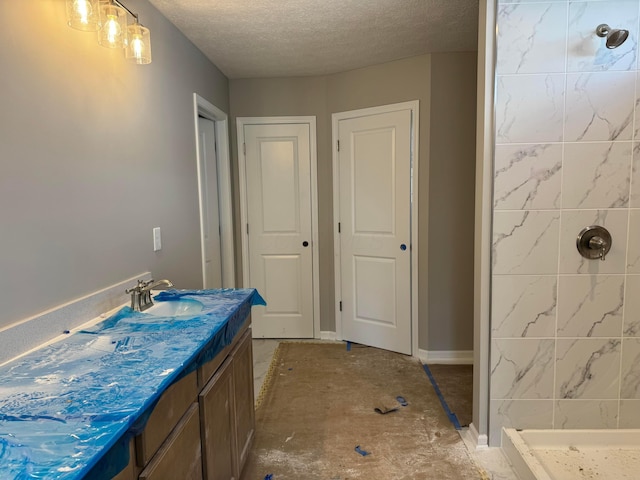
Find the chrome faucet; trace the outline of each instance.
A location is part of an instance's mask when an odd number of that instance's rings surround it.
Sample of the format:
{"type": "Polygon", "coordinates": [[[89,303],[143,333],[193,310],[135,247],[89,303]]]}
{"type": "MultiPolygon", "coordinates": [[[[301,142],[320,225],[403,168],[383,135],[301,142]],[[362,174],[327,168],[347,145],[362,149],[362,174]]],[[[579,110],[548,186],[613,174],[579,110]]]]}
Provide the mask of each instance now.
{"type": "Polygon", "coordinates": [[[151,297],[151,290],[172,288],[173,284],[168,280],[165,279],[157,281],[152,279],[146,282],[142,280],[138,280],[136,286],[130,289],[125,290],[126,293],[131,295],[131,309],[138,311],[143,311],[151,307],[153,304],[151,297]]]}

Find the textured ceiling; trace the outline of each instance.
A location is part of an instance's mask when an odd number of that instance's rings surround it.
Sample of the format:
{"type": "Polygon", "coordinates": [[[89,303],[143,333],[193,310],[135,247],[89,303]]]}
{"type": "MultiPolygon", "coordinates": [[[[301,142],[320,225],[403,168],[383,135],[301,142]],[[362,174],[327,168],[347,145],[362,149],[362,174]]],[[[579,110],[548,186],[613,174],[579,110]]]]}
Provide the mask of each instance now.
{"type": "Polygon", "coordinates": [[[185,34],[228,78],[247,78],[318,75],[334,73],[427,53],[453,51],[472,51],[477,49],[478,0],[149,0],[156,8],[185,34]]]}

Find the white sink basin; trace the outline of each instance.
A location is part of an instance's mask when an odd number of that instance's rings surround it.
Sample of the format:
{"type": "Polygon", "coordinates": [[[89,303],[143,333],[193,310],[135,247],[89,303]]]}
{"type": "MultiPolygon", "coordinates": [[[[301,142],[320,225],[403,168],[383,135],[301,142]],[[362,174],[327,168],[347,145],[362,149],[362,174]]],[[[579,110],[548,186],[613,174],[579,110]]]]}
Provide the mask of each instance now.
{"type": "Polygon", "coordinates": [[[195,316],[203,310],[203,304],[195,300],[187,299],[179,299],[181,300],[176,300],[157,302],[151,307],[144,311],[143,313],[156,316],[167,317],[195,316]]]}

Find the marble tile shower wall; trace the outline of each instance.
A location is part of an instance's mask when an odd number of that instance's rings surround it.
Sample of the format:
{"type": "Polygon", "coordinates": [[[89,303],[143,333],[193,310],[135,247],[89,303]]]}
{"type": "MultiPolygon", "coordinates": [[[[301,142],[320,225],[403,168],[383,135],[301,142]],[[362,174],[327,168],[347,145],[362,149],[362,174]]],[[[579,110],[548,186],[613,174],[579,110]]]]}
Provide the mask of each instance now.
{"type": "Polygon", "coordinates": [[[494,194],[490,443],[499,446],[501,427],[535,428],[640,428],[640,92],[638,48],[640,0],[548,1],[498,1],[494,194]],[[602,224],[612,233],[613,247],[605,261],[583,259],[576,250],[576,236],[584,226],[602,224]],[[606,49],[604,40],[594,34],[600,23],[630,30],[629,40],[615,50],[606,49]]]}

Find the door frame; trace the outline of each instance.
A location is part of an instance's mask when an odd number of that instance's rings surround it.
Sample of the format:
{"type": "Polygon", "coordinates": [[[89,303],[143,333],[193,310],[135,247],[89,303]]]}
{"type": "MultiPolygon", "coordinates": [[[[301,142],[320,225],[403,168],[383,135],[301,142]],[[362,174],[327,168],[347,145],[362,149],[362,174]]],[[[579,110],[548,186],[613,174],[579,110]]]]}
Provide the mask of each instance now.
{"type": "Polygon", "coordinates": [[[205,222],[203,204],[205,196],[201,186],[203,173],[200,167],[203,152],[200,151],[198,117],[201,116],[214,122],[217,152],[216,160],[218,179],[218,191],[219,205],[222,279],[222,287],[227,288],[232,288],[236,286],[234,261],[235,257],[235,250],[233,236],[233,221],[230,160],[228,115],[223,111],[196,93],[193,96],[197,172],[198,178],[198,197],[200,229],[202,280],[204,286],[205,272],[205,235],[204,228],[205,222]]]}
{"type": "Polygon", "coordinates": [[[410,248],[411,262],[411,344],[412,357],[418,356],[419,351],[418,340],[418,220],[418,201],[419,127],[419,100],[411,101],[336,113],[332,113],[333,201],[334,233],[334,268],[336,308],[335,306],[336,334],[337,340],[343,340],[342,330],[342,312],[340,308],[340,301],[342,289],[341,270],[341,252],[340,235],[338,231],[338,223],[340,219],[340,174],[337,141],[339,137],[339,121],[366,116],[394,112],[400,110],[411,110],[412,121],[411,130],[411,220],[411,244],[410,248]]]}
{"type": "Polygon", "coordinates": [[[274,116],[272,117],[236,117],[238,156],[241,228],[241,235],[243,275],[243,286],[247,289],[250,276],[249,267],[249,249],[248,234],[246,226],[248,222],[248,213],[246,179],[246,156],[244,152],[244,125],[293,124],[308,124],[310,136],[309,140],[310,154],[311,222],[312,267],[313,301],[313,324],[314,338],[320,339],[320,329],[319,268],[318,213],[317,178],[317,155],[316,116],[274,116]]]}

